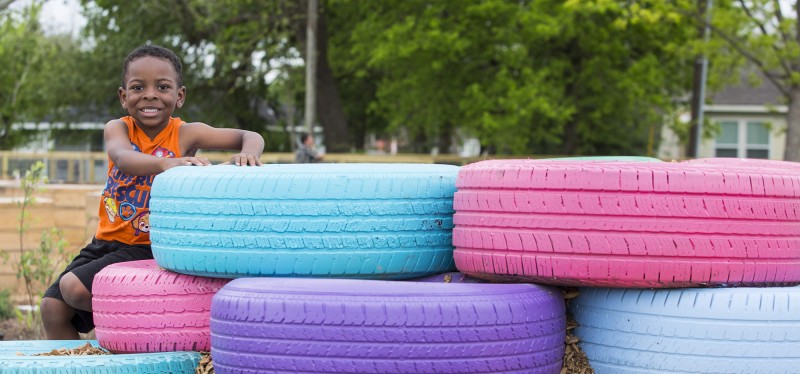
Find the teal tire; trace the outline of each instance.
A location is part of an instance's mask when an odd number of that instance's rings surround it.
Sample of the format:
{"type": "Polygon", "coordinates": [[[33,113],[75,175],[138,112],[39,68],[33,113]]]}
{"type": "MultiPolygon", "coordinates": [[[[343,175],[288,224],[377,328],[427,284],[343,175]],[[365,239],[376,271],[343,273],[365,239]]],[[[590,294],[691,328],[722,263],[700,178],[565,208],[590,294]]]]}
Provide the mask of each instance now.
{"type": "Polygon", "coordinates": [[[296,277],[332,277],[378,279],[408,279],[454,270],[452,255],[453,198],[458,167],[448,165],[376,164],[293,164],[256,167],[216,166],[174,168],[157,176],[153,184],[150,203],[151,240],[154,257],[160,266],[184,274],[227,278],[269,276],[296,277]]]}
{"type": "Polygon", "coordinates": [[[194,373],[200,359],[200,354],[195,352],[179,352],[113,355],[59,356],[30,356],[34,354],[50,352],[54,349],[70,349],[79,347],[88,342],[97,347],[97,341],[2,341],[0,345],[0,374],[43,374],[47,373],[70,374],[99,374],[122,373],[153,374],[189,374],[194,373]],[[16,354],[26,354],[20,357],[16,354]]]}

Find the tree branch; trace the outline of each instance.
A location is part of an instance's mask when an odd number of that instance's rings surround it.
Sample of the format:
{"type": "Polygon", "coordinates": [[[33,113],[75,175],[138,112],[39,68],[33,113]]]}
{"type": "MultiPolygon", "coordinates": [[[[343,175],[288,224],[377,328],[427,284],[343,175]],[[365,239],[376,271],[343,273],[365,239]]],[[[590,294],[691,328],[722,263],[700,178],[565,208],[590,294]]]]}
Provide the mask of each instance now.
{"type": "MultiPolygon", "coordinates": [[[[684,12],[684,14],[689,16],[704,25],[710,27],[711,30],[723,39],[740,54],[762,71],[767,79],[785,96],[789,96],[789,90],[786,86],[776,79],[775,75],[770,72],[766,67],[765,63],[757,56],[749,51],[736,39],[711,23],[707,22],[703,17],[693,12],[684,12]]],[[[800,12],[800,1],[798,1],[798,9],[800,12]]],[[[791,71],[786,71],[787,75],[791,75],[791,71]]],[[[798,34],[798,38],[800,38],[800,34],[798,34]]]]}
{"type": "Polygon", "coordinates": [[[2,11],[8,8],[15,0],[0,0],[0,11],[2,11]]]}
{"type": "Polygon", "coordinates": [[[773,0],[773,6],[775,9],[775,15],[778,22],[777,29],[784,43],[787,44],[789,41],[789,37],[781,27],[781,26],[784,21],[784,17],[780,5],[780,0],[773,0]]]}
{"type": "MultiPolygon", "coordinates": [[[[756,17],[756,16],[747,5],[744,0],[739,0],[740,5],[745,12],[748,17],[756,24],[764,36],[768,36],[769,34],[764,23],[756,17]]],[[[786,61],[782,59],[778,59],[785,73],[789,74],[792,71],[789,65],[787,65],[786,61]]],[[[782,49],[773,43],[770,47],[779,55],[782,49]]],[[[780,25],[776,28],[780,31],[780,25]]],[[[777,2],[779,0],[773,0],[777,2]]]]}

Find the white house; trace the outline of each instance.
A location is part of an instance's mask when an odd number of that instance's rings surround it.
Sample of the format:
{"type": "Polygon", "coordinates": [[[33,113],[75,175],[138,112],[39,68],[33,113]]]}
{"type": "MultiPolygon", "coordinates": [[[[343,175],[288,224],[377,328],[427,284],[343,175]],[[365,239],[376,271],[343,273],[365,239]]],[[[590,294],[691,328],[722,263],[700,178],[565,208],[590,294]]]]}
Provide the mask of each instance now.
{"type": "MultiPolygon", "coordinates": [[[[710,97],[710,103],[704,107],[704,115],[708,121],[718,127],[719,131],[712,138],[704,138],[700,146],[699,157],[731,157],[773,159],[782,160],[784,155],[787,106],[783,102],[783,98],[780,92],[772,83],[765,79],[758,85],[751,85],[744,76],[739,84],[726,87],[710,97]]],[[[686,157],[684,147],[677,139],[674,133],[665,126],[659,151],[659,157],[663,159],[678,159],[686,157]]]]}

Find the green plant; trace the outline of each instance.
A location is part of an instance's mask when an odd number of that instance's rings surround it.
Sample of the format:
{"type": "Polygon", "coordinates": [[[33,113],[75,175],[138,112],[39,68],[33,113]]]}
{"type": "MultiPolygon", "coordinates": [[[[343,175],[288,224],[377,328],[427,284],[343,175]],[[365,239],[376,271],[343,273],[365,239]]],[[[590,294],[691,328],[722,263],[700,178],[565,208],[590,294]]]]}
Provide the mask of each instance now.
{"type": "MultiPolygon", "coordinates": [[[[30,312],[18,310],[13,311],[17,318],[29,329],[34,329],[38,332],[40,326],[37,322],[39,318],[39,312],[35,306],[47,287],[52,283],[59,269],[68,258],[69,254],[66,250],[68,243],[63,237],[63,232],[54,227],[41,231],[39,246],[31,249],[24,246],[24,238],[30,227],[29,208],[36,202],[35,193],[42,190],[41,185],[47,183],[44,163],[37,161],[20,179],[20,188],[23,193],[22,199],[18,204],[20,211],[18,218],[19,250],[20,255],[18,261],[12,264],[18,278],[23,280],[26,293],[27,301],[31,308],[30,312]]],[[[4,262],[8,261],[9,257],[6,253],[3,257],[4,262]]]]}
{"type": "Polygon", "coordinates": [[[0,291],[0,320],[5,320],[10,318],[14,316],[14,312],[15,308],[10,298],[11,294],[10,289],[4,289],[0,291]]]}
{"type": "Polygon", "coordinates": [[[36,272],[31,269],[32,259],[36,255],[29,250],[26,250],[24,246],[24,238],[29,226],[29,213],[28,208],[36,203],[35,193],[41,190],[40,185],[47,183],[47,178],[44,174],[45,168],[44,162],[36,161],[20,180],[20,188],[23,193],[23,198],[18,204],[20,211],[18,218],[19,222],[18,228],[20,260],[14,266],[17,273],[17,279],[22,278],[24,282],[29,305],[34,305],[34,285],[36,272]]]}

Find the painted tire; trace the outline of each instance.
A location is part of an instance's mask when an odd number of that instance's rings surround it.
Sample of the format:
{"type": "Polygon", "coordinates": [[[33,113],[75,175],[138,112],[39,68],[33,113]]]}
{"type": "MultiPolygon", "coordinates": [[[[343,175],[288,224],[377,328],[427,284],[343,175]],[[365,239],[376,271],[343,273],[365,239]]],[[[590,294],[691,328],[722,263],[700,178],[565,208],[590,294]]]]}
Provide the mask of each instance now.
{"type": "Polygon", "coordinates": [[[561,293],[551,288],[527,284],[500,284],[409,282],[334,279],[242,278],[230,282],[214,298],[212,306],[212,354],[215,370],[219,373],[297,372],[304,373],[480,373],[495,372],[520,373],[560,373],[565,346],[565,309],[561,293]]]}
{"type": "Polygon", "coordinates": [[[49,352],[56,349],[71,349],[83,346],[88,343],[95,347],[99,347],[97,340],[34,340],[32,341],[0,341],[0,357],[11,356],[36,354],[49,352]]]}
{"type": "Polygon", "coordinates": [[[458,167],[448,165],[370,164],[294,164],[290,165],[266,165],[260,168],[227,166],[174,168],[155,177],[150,204],[152,249],[156,260],[163,267],[186,274],[226,277],[269,276],[371,278],[410,278],[439,273],[454,269],[452,257],[452,200],[458,167]]]}
{"type": "Polygon", "coordinates": [[[180,351],[210,351],[210,332],[209,325],[211,301],[214,294],[227,283],[229,279],[209,278],[179,274],[162,269],[152,260],[113,263],[94,277],[92,302],[96,336],[100,345],[111,352],[122,353],[180,351]]]}
{"type": "Polygon", "coordinates": [[[459,173],[454,204],[455,209],[453,238],[456,266],[463,273],[493,280],[518,280],[560,285],[583,285],[639,288],[680,287],[711,285],[765,285],[798,284],[800,276],[800,175],[772,169],[759,169],[683,163],[628,163],[538,162],[531,160],[498,160],[480,162],[463,167],[459,173]]]}
{"type": "Polygon", "coordinates": [[[649,157],[637,156],[587,156],[585,157],[561,157],[557,158],[537,159],[537,161],[584,161],[607,162],[663,162],[661,159],[649,157]]]}
{"type": "Polygon", "coordinates": [[[781,288],[744,288],[657,290],[583,289],[580,296],[570,302],[570,309],[579,326],[575,331],[595,373],[633,374],[637,373],[797,373],[800,362],[800,287],[781,288]]]}
{"type": "Polygon", "coordinates": [[[796,172],[800,171],[800,163],[794,162],[776,160],[756,159],[734,158],[702,158],[700,159],[688,160],[687,163],[694,164],[720,165],[723,166],[747,167],[760,168],[771,168],[781,170],[788,172],[796,172]]]}
{"type": "Polygon", "coordinates": [[[194,373],[200,359],[200,354],[193,352],[178,352],[135,354],[107,355],[64,356],[16,356],[16,353],[7,353],[18,348],[24,349],[16,351],[25,354],[45,353],[54,349],[79,347],[89,341],[0,341],[0,374],[70,373],[93,374],[120,373],[155,374],[189,374],[194,373]]]}

